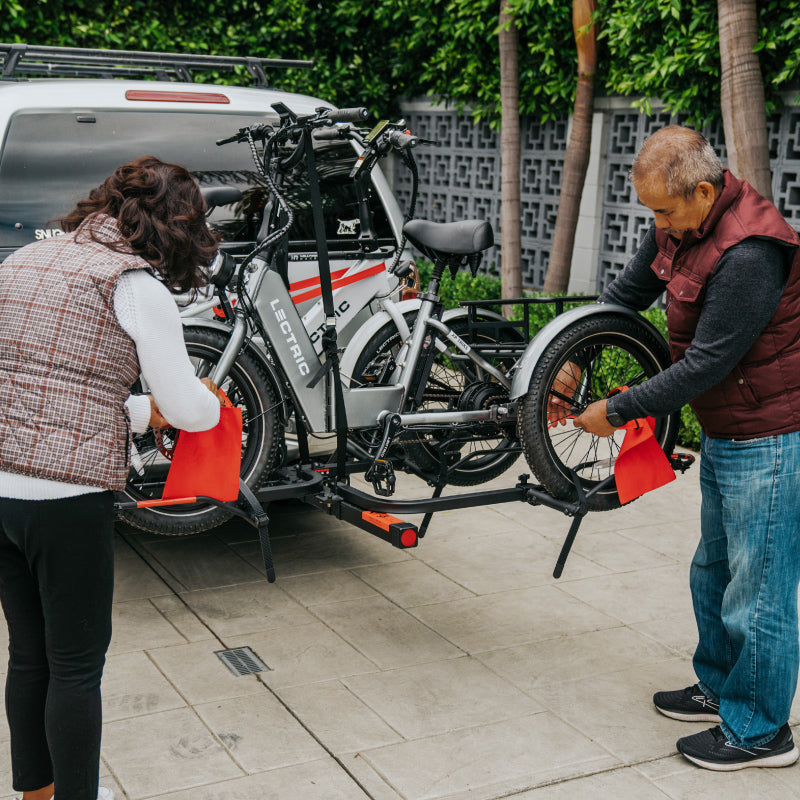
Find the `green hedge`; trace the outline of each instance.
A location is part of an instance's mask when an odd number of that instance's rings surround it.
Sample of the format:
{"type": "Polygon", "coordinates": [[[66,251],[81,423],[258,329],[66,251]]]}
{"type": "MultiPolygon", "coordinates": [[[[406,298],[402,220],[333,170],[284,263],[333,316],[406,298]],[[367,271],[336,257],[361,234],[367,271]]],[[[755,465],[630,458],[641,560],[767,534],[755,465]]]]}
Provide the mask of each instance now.
{"type": "MultiPolygon", "coordinates": [[[[499,278],[480,274],[474,277],[469,272],[459,271],[454,278],[446,271],[441,281],[439,293],[445,308],[456,308],[460,301],[477,300],[501,297],[501,287],[499,278]]],[[[678,439],[678,445],[696,451],[700,450],[700,426],[691,408],[687,405],[682,408],[678,439]]],[[[529,320],[530,336],[534,335],[546,324],[555,317],[555,304],[532,304],[529,310],[529,320]]],[[[642,313],[655,326],[667,337],[665,312],[659,308],[652,308],[642,313]]],[[[422,286],[426,287],[432,272],[432,264],[420,259],[417,263],[422,286]]],[[[512,315],[512,319],[523,319],[522,306],[515,306],[512,315]]],[[[502,309],[499,304],[495,306],[487,306],[499,313],[502,309]]],[[[548,296],[538,292],[525,295],[544,297],[548,296]]],[[[564,308],[574,307],[580,303],[568,304],[564,308]]]]}

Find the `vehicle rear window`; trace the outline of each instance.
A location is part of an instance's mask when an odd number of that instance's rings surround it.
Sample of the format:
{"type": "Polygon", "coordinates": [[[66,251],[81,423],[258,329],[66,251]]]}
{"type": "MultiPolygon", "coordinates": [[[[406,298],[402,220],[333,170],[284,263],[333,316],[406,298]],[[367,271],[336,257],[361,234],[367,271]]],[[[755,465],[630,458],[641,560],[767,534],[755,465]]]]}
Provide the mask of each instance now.
{"type": "MultiPolygon", "coordinates": [[[[235,186],[243,192],[243,201],[213,210],[210,221],[222,231],[224,241],[249,245],[259,232],[267,193],[263,179],[258,175],[246,144],[217,147],[215,141],[233,134],[241,127],[270,120],[269,116],[146,111],[19,112],[12,117],[0,160],[0,247],[5,251],[57,234],[59,217],[68,212],[119,165],[145,154],[186,166],[197,178],[201,186],[235,186]]],[[[346,179],[356,155],[347,142],[324,148],[329,154],[320,153],[321,186],[325,205],[326,231],[330,240],[353,240],[358,234],[358,207],[352,183],[346,179]]],[[[295,224],[290,236],[303,249],[305,241],[313,239],[307,177],[299,173],[293,177],[291,204],[295,207],[295,224]]],[[[370,198],[377,235],[390,240],[392,234],[385,211],[374,192],[370,198]]]]}

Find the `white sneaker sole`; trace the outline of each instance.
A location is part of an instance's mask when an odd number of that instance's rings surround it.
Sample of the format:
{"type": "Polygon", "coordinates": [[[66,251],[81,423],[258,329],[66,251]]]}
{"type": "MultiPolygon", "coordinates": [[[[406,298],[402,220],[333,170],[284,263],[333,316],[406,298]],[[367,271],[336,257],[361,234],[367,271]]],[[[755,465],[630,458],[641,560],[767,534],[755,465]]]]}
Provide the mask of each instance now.
{"type": "Polygon", "coordinates": [[[796,745],[792,750],[785,753],[767,757],[754,759],[748,761],[735,763],[727,763],[709,762],[686,754],[682,754],[685,758],[699,766],[710,770],[719,771],[734,771],[752,767],[784,767],[789,766],[795,763],[800,755],[796,745]]]}
{"type": "Polygon", "coordinates": [[[708,722],[721,723],[721,719],[718,714],[708,713],[686,713],[676,712],[664,709],[656,705],[656,709],[661,713],[666,716],[677,720],[691,722],[708,722]]]}

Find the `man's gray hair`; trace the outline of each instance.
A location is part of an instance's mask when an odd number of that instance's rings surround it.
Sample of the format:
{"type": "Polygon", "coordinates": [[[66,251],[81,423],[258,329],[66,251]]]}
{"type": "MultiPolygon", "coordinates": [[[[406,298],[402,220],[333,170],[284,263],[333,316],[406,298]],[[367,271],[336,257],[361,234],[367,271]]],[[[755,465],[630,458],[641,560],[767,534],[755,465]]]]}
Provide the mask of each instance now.
{"type": "Polygon", "coordinates": [[[676,125],[670,125],[656,131],[645,140],[631,167],[629,178],[635,184],[649,184],[660,177],[669,196],[688,198],[692,196],[698,184],[703,181],[709,182],[719,192],[724,186],[723,167],[719,158],[705,137],[699,132],[687,127],[676,125]]]}

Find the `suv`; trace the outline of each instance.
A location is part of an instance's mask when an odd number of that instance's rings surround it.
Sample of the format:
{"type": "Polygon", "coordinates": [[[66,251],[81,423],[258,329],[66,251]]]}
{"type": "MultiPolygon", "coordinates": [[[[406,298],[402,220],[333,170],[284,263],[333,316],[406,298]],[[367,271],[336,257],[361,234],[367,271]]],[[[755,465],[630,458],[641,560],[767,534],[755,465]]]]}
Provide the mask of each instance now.
{"type": "MultiPolygon", "coordinates": [[[[248,147],[241,145],[216,146],[216,142],[253,123],[278,123],[271,104],[282,103],[300,115],[331,104],[315,98],[267,88],[264,68],[309,67],[312,62],[0,44],[3,66],[0,93],[0,260],[28,242],[61,234],[57,220],[121,164],[146,153],[188,167],[203,188],[230,187],[241,192],[207,194],[223,203],[211,209],[210,221],[223,235],[223,249],[241,257],[253,248],[262,225],[267,194],[265,183],[254,167],[248,147]],[[191,70],[229,70],[244,65],[255,79],[253,88],[192,82],[191,70]]],[[[368,198],[375,238],[368,250],[359,244],[360,213],[350,171],[358,153],[350,141],[316,142],[334,287],[338,283],[366,298],[395,287],[398,280],[386,272],[400,241],[403,216],[383,174],[375,168],[368,198]]],[[[293,176],[294,223],[289,235],[288,280],[296,304],[310,331],[315,328],[313,309],[321,303],[307,176],[293,176]]],[[[368,307],[348,326],[352,331],[372,312],[368,307]]]]}

